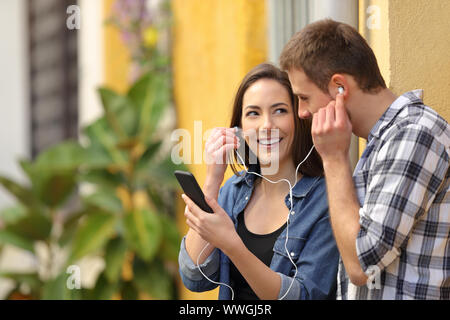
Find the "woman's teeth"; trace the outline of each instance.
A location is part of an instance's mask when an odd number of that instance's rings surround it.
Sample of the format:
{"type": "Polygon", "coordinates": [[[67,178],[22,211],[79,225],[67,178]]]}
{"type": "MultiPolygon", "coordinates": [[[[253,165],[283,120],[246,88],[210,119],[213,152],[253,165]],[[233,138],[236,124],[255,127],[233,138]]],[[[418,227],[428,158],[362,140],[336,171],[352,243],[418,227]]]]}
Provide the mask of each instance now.
{"type": "Polygon", "coordinates": [[[280,138],[276,139],[272,139],[268,140],[266,139],[262,139],[258,140],[258,143],[262,145],[266,145],[265,146],[276,144],[279,143],[282,139],[283,138],[280,138]]]}

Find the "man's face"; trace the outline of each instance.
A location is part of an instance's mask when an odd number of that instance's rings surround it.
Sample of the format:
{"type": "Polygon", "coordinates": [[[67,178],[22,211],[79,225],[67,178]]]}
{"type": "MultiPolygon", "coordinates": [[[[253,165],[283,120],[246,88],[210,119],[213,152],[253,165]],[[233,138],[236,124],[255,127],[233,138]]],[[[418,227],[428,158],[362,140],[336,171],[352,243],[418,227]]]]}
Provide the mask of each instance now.
{"type": "Polygon", "coordinates": [[[314,113],[318,112],[318,110],[326,106],[333,99],[329,94],[325,93],[316,86],[307,76],[301,69],[293,68],[287,72],[289,77],[290,82],[294,93],[297,96],[299,105],[298,112],[298,116],[304,119],[311,118],[314,113]]]}

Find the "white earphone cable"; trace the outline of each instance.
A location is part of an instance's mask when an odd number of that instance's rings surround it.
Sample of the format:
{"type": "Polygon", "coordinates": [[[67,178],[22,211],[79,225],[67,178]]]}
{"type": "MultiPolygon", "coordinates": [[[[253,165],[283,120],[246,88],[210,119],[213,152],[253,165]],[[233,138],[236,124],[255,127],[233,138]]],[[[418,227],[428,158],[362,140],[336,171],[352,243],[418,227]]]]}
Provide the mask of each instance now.
{"type": "Polygon", "coordinates": [[[231,290],[231,300],[234,300],[234,291],[230,285],[221,282],[217,282],[212,280],[207,276],[204,274],[199,265],[199,259],[201,255],[202,255],[204,251],[209,245],[209,243],[206,243],[206,244],[199,254],[196,261],[197,267],[201,274],[209,281],[214,284],[221,285],[223,285],[227,287],[231,290]]]}
{"type": "MultiPolygon", "coordinates": [[[[297,275],[298,269],[295,263],[292,259],[291,255],[287,247],[287,243],[289,235],[289,218],[292,211],[293,203],[292,186],[289,180],[285,179],[281,179],[277,181],[273,181],[255,172],[249,172],[240,154],[237,151],[236,154],[244,167],[245,171],[249,174],[253,174],[262,178],[271,183],[275,184],[284,181],[288,183],[289,187],[290,207],[288,215],[286,221],[286,238],[284,246],[288,257],[295,269],[295,272],[289,287],[284,294],[279,300],[283,300],[291,289],[297,275]]],[[[207,243],[200,253],[197,258],[197,267],[201,274],[209,281],[215,284],[219,285],[223,285],[227,287],[231,290],[231,300],[234,300],[234,291],[230,285],[223,283],[214,281],[210,279],[204,274],[199,265],[199,259],[203,252],[208,247],[209,243],[207,243]]],[[[297,173],[299,168],[308,158],[314,148],[314,144],[305,158],[298,165],[295,172],[295,180],[294,187],[297,182],[297,173]]]]}

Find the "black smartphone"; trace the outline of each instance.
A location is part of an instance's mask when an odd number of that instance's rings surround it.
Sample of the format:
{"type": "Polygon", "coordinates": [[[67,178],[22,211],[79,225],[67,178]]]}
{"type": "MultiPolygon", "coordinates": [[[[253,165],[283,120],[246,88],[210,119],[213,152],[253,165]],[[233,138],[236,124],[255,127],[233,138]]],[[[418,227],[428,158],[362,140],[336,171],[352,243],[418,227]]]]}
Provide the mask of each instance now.
{"type": "Polygon", "coordinates": [[[185,194],[204,211],[211,213],[215,213],[206,202],[204,194],[199,185],[193,174],[189,172],[178,170],[177,169],[174,173],[185,194]]]}

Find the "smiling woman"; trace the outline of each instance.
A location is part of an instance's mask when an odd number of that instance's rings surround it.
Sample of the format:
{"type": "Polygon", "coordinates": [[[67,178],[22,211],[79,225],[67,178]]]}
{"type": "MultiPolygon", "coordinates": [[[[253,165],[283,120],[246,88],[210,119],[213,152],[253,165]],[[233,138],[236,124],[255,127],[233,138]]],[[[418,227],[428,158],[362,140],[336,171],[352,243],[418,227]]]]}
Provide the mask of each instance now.
{"type": "MultiPolygon", "coordinates": [[[[279,137],[283,138],[281,127],[273,127],[274,121],[279,122],[280,118],[283,124],[290,126],[294,126],[287,131],[292,131],[288,143],[284,143],[289,146],[289,150],[284,150],[291,154],[292,163],[295,165],[305,158],[312,146],[312,140],[310,132],[311,121],[297,118],[298,108],[298,102],[292,91],[291,86],[286,74],[270,64],[260,64],[251,70],[242,81],[238,89],[234,100],[232,113],[230,127],[240,126],[245,130],[258,129],[258,122],[267,120],[267,124],[262,124],[262,126],[270,126],[260,131],[267,136],[260,135],[264,138],[270,138],[270,133],[279,131],[279,137]],[[270,111],[265,115],[261,113],[263,107],[270,106],[270,111]],[[267,95],[271,96],[266,100],[267,95]],[[278,129],[276,130],[266,130],[268,129],[278,129]]],[[[299,171],[302,174],[307,174],[313,176],[318,175],[323,170],[320,159],[315,151],[302,166],[299,171]]],[[[245,164],[248,168],[250,164],[248,156],[250,153],[248,148],[245,153],[245,164]]],[[[238,174],[238,168],[233,163],[231,167],[234,173],[238,174]]],[[[265,143],[261,144],[258,140],[258,147],[265,143]]]]}
{"type": "Polygon", "coordinates": [[[245,133],[250,130],[255,132],[257,148],[251,144],[249,145],[253,152],[257,155],[260,160],[261,169],[265,171],[265,169],[274,159],[279,164],[291,157],[290,148],[294,132],[294,117],[292,107],[292,103],[288,92],[278,81],[271,79],[259,79],[245,92],[243,100],[243,111],[241,119],[242,128],[245,133]]]}
{"type": "Polygon", "coordinates": [[[235,297],[240,300],[269,299],[333,299],[335,294],[338,253],[328,219],[328,207],[321,161],[312,145],[309,121],[297,118],[297,102],[292,92],[287,75],[271,64],[261,64],[252,69],[243,79],[235,97],[230,128],[215,128],[206,143],[205,150],[208,157],[217,161],[207,164],[207,172],[203,190],[207,204],[215,211],[212,215],[202,210],[184,194],[186,224],[191,228],[181,243],[179,258],[180,272],[183,282],[188,289],[198,292],[210,290],[221,284],[219,299],[231,299],[235,297]],[[249,138],[250,148],[245,142],[245,159],[240,159],[246,171],[237,172],[237,165],[233,165],[234,176],[227,180],[224,186],[220,189],[227,166],[224,160],[234,149],[238,149],[240,144],[236,138],[236,127],[242,127],[244,133],[253,132],[254,146],[249,138]],[[279,161],[279,169],[269,174],[267,168],[271,165],[272,153],[279,161]],[[250,149],[257,155],[257,163],[249,162],[250,149]],[[269,180],[287,181],[280,184],[269,180]]]}

